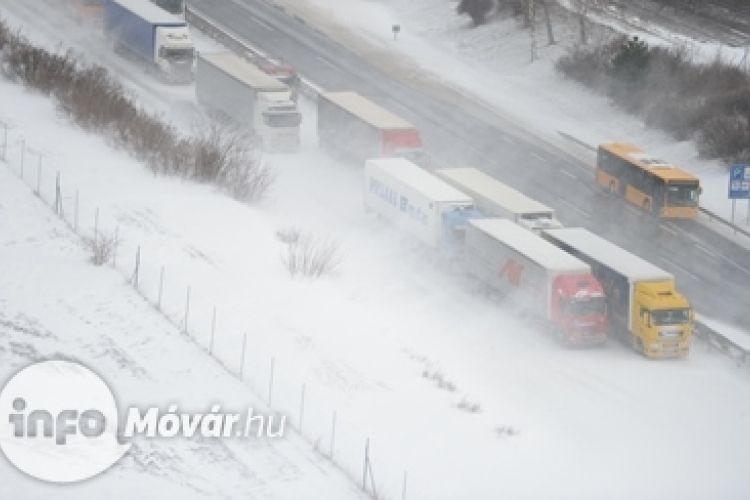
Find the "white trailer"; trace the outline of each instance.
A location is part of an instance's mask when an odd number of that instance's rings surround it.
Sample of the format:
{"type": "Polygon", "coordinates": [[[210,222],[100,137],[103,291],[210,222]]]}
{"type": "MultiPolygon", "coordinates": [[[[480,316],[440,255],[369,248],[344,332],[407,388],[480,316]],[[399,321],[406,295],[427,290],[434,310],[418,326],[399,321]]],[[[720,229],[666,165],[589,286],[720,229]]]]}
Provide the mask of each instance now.
{"type": "Polygon", "coordinates": [[[199,104],[207,108],[220,111],[238,122],[249,126],[261,139],[265,148],[269,151],[295,151],[299,148],[301,116],[289,88],[277,79],[267,74],[249,62],[230,52],[208,54],[199,53],[196,80],[196,96],[199,104]]]}
{"type": "Polygon", "coordinates": [[[425,160],[420,134],[416,127],[399,116],[354,92],[324,92],[319,95],[317,101],[318,109],[317,124],[319,143],[322,148],[335,156],[354,161],[361,165],[369,158],[384,157],[404,157],[419,164],[425,160]]]}
{"type": "Polygon", "coordinates": [[[543,229],[551,229],[563,227],[556,217],[554,210],[529,197],[489,175],[475,168],[466,167],[464,168],[447,168],[435,170],[435,174],[442,179],[473,198],[477,207],[485,216],[506,218],[528,229],[538,232],[543,229]]]}
{"type": "Polygon", "coordinates": [[[467,272],[537,315],[555,325],[559,338],[568,344],[586,345],[603,343],[606,339],[608,326],[604,294],[601,285],[592,274],[590,266],[522,227],[507,219],[490,218],[470,220],[467,224],[464,255],[464,262],[467,272]]]}
{"type": "Polygon", "coordinates": [[[542,236],[560,248],[588,263],[592,268],[594,274],[603,284],[607,293],[612,324],[616,332],[631,341],[634,348],[650,357],[684,356],[688,354],[692,328],[693,314],[689,301],[677,291],[673,275],[587,230],[582,228],[567,228],[543,231],[542,236]]]}
{"type": "Polygon", "coordinates": [[[413,235],[430,247],[451,252],[461,248],[467,219],[478,216],[471,198],[418,166],[403,158],[377,158],[366,160],[365,167],[364,199],[366,208],[373,210],[406,232],[413,235]]]}

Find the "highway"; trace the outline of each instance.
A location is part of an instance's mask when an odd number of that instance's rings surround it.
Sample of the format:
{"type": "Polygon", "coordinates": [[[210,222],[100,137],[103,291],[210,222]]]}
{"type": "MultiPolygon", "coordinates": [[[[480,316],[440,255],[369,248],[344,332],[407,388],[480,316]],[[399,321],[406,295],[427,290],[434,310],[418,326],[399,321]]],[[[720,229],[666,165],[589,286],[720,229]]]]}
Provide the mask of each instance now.
{"type": "Polygon", "coordinates": [[[552,151],[549,146],[512,131],[512,125],[488,113],[472,101],[420,86],[382,71],[297,18],[260,0],[190,0],[189,4],[203,11],[249,43],[268,53],[282,56],[313,82],[327,90],[355,90],[408,119],[422,130],[427,149],[447,164],[476,166],[555,208],[564,224],[588,228],[667,270],[677,277],[679,287],[695,305],[697,311],[718,320],[746,327],[750,322],[750,252],[697,223],[687,221],[671,222],[655,222],[636,209],[601,195],[594,187],[591,167],[565,154],[552,151]]]}

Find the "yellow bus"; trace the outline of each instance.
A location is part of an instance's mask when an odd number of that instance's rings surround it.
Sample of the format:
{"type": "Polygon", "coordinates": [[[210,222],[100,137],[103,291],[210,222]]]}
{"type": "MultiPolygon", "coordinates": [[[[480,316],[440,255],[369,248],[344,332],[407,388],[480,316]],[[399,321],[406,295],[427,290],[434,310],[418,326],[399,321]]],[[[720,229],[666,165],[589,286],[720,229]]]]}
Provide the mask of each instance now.
{"type": "Polygon", "coordinates": [[[681,219],[695,219],[698,215],[700,187],[700,180],[691,174],[663,161],[653,158],[634,145],[625,143],[600,144],[598,150],[596,168],[596,180],[598,184],[612,194],[620,197],[648,212],[662,218],[681,219]]]}

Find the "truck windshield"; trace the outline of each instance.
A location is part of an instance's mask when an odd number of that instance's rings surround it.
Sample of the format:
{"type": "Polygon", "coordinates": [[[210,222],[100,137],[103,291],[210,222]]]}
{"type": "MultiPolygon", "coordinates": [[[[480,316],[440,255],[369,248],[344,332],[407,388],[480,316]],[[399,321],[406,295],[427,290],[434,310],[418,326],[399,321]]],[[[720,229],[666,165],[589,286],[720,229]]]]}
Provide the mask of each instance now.
{"type": "Polygon", "coordinates": [[[587,298],[575,299],[568,302],[564,309],[566,314],[573,316],[583,316],[602,315],[606,314],[606,302],[604,297],[589,297],[587,298]]]}
{"type": "Polygon", "coordinates": [[[274,128],[289,127],[295,127],[299,125],[301,121],[301,115],[298,113],[284,113],[274,114],[264,113],[264,120],[267,125],[274,128]]]}
{"type": "Polygon", "coordinates": [[[668,310],[653,310],[651,313],[652,321],[655,326],[660,326],[682,324],[690,323],[690,309],[670,309],[668,310]]]}
{"type": "Polygon", "coordinates": [[[290,74],[292,75],[288,75],[278,76],[278,79],[283,83],[289,86],[290,87],[296,87],[298,83],[298,78],[296,74],[290,74]]]}
{"type": "Polygon", "coordinates": [[[194,48],[163,48],[162,56],[168,60],[173,61],[181,61],[192,60],[194,57],[194,48]]]}
{"type": "Polygon", "coordinates": [[[552,220],[554,217],[552,213],[548,212],[540,212],[538,213],[528,213],[522,214],[521,218],[525,220],[552,220]]]}
{"type": "Polygon", "coordinates": [[[699,190],[697,184],[668,184],[666,187],[667,204],[671,206],[695,206],[698,202],[698,196],[699,190]]]}

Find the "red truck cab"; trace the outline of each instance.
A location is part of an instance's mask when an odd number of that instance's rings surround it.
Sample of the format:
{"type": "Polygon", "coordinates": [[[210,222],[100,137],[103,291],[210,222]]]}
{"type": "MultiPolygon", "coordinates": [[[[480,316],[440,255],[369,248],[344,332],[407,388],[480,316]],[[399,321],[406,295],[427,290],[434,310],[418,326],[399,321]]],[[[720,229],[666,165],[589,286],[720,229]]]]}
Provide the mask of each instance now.
{"type": "Polygon", "coordinates": [[[551,318],[558,328],[558,338],[563,344],[572,346],[599,345],[606,341],[609,327],[607,309],[604,291],[599,281],[590,274],[583,275],[561,275],[554,280],[553,284],[551,308],[551,318]]]}

